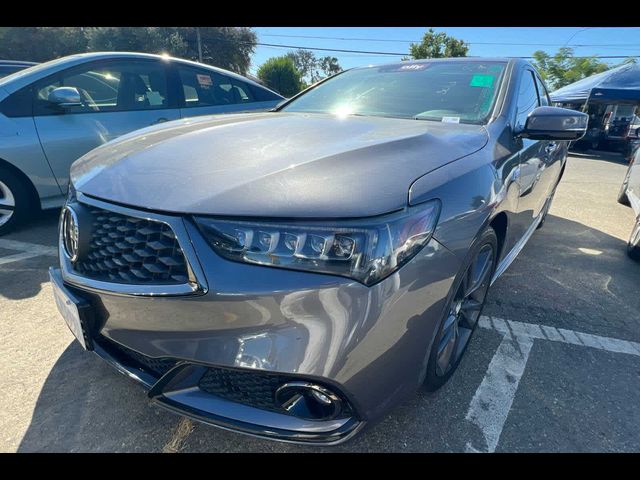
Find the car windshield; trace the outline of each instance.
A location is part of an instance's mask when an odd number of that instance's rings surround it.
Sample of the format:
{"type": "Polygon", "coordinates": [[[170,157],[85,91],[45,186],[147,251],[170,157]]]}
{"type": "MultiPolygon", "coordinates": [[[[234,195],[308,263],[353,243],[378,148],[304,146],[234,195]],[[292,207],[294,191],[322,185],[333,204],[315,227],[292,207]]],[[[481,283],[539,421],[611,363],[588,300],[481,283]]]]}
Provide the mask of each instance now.
{"type": "Polygon", "coordinates": [[[280,111],[297,112],[332,113],[339,115],[358,115],[407,118],[455,123],[485,123],[491,112],[502,78],[506,63],[482,61],[453,61],[411,62],[375,67],[358,68],[344,72],[310,90],[283,107],[280,111]]]}

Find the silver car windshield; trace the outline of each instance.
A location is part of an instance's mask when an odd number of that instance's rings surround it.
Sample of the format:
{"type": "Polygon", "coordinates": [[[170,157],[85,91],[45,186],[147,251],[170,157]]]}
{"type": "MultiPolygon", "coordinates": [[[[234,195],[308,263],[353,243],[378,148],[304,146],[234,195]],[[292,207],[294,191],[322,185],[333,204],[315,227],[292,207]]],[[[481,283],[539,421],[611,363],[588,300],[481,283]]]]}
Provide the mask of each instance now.
{"type": "Polygon", "coordinates": [[[358,68],[344,72],[310,90],[283,107],[281,111],[327,113],[339,115],[359,115],[406,118],[456,123],[485,123],[491,112],[501,83],[506,64],[501,62],[453,61],[411,62],[375,67],[358,68]]]}

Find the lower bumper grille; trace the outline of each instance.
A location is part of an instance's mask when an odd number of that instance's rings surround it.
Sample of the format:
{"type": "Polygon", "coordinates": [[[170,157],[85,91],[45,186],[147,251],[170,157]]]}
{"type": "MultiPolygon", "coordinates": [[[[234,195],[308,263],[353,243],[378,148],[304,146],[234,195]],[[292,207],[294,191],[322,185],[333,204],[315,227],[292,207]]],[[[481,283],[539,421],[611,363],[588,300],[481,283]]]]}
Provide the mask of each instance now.
{"type": "MultiPolygon", "coordinates": [[[[275,395],[279,387],[289,382],[301,379],[285,375],[255,371],[246,371],[220,367],[207,367],[197,385],[200,390],[225,400],[259,409],[284,414],[288,413],[276,404],[275,395]]],[[[122,363],[130,367],[137,368],[159,379],[177,365],[180,360],[168,357],[153,358],[146,356],[99,335],[95,342],[122,363]]],[[[348,417],[352,415],[352,411],[348,402],[343,399],[344,405],[341,417],[348,417]]]]}
{"type": "Polygon", "coordinates": [[[209,368],[199,383],[199,388],[204,391],[233,402],[240,403],[257,408],[274,411],[283,412],[280,408],[275,405],[275,393],[279,386],[285,383],[286,379],[279,375],[271,375],[258,372],[247,372],[228,369],[214,368],[209,368]]]}
{"type": "Polygon", "coordinates": [[[109,340],[104,337],[101,337],[95,340],[100,346],[104,348],[112,355],[116,356],[119,360],[128,365],[133,366],[151,374],[158,378],[164,375],[179,362],[173,358],[164,357],[160,358],[154,358],[143,355],[133,350],[123,346],[113,341],[109,340]]]}

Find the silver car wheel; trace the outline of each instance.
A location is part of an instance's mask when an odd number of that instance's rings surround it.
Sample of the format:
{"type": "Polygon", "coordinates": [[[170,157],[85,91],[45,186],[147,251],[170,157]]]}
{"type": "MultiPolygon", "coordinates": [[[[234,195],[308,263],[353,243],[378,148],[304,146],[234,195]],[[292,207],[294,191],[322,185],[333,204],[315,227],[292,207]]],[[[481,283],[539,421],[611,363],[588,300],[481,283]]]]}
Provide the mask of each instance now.
{"type": "Polygon", "coordinates": [[[15,198],[13,194],[8,185],[1,181],[0,182],[0,226],[4,225],[11,219],[14,214],[15,210],[15,198]]]}

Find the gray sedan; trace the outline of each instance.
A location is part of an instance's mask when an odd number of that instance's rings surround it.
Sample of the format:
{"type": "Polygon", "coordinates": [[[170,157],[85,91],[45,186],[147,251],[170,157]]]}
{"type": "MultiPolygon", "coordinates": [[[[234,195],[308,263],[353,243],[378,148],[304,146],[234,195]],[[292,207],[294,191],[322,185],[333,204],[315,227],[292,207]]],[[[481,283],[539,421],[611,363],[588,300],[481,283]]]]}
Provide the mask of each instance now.
{"type": "MultiPolygon", "coordinates": [[[[565,167],[568,142],[585,135],[587,115],[551,106],[544,84],[529,62],[501,59],[451,59],[399,63],[348,70],[313,87],[271,112],[205,117],[147,128],[95,149],[73,164],[69,196],[60,222],[60,269],[49,270],[59,310],[80,344],[147,388],[152,401],[168,409],[220,427],[279,440],[324,444],[343,442],[381,416],[422,384],[434,391],[455,372],[478,321],[491,283],[507,268],[545,217],[565,167]]],[[[125,404],[112,405],[127,416],[125,404]]]]}
{"type": "Polygon", "coordinates": [[[71,163],[92,149],[128,132],[166,121],[207,114],[269,109],[284,99],[280,95],[253,81],[228,71],[193,62],[161,56],[133,53],[92,53],[65,57],[29,68],[0,79],[0,235],[9,231],[34,210],[59,207],[63,204],[67,188],[71,163]]]}

